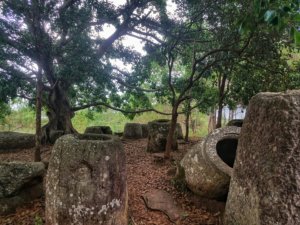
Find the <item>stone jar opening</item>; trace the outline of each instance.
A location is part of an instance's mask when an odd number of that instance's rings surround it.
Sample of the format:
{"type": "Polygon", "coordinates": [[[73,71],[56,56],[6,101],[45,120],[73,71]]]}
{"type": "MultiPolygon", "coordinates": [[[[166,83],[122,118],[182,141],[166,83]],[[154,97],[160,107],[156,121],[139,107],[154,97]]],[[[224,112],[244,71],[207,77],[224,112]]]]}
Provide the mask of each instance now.
{"type": "Polygon", "coordinates": [[[217,142],[216,148],[218,156],[229,166],[232,168],[233,168],[234,162],[236,157],[236,153],[238,144],[238,138],[226,137],[217,142]]]}

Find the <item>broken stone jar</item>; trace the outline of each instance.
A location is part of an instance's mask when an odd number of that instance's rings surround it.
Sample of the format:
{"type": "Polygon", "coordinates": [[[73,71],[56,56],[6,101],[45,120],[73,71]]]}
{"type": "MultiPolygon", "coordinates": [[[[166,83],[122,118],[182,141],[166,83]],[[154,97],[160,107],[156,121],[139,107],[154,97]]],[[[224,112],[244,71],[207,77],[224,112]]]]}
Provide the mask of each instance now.
{"type": "Polygon", "coordinates": [[[108,225],[127,225],[128,196],[127,192],[126,175],[125,153],[118,137],[109,135],[84,134],[82,135],[66,135],[57,140],[53,148],[48,170],[46,182],[46,225],[67,225],[76,224],[93,225],[97,224],[108,225]]]}
{"type": "Polygon", "coordinates": [[[220,128],[215,130],[210,134],[201,142],[196,145],[185,155],[180,164],[183,169],[186,183],[189,188],[195,193],[203,197],[215,199],[222,199],[227,195],[229,187],[230,179],[235,158],[239,135],[240,133],[240,128],[238,127],[229,126],[229,127],[220,128]]]}

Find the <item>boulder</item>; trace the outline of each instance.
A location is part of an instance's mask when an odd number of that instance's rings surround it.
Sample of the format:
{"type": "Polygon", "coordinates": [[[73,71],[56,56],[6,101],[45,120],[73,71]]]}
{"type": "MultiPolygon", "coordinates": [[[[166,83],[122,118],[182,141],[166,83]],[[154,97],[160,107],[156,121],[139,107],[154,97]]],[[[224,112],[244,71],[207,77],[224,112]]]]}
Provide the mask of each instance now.
{"type": "Polygon", "coordinates": [[[126,177],[125,153],[119,138],[111,135],[82,134],[84,135],[65,135],[56,141],[52,151],[52,156],[49,162],[46,184],[46,203],[45,216],[47,225],[62,225],[81,224],[92,225],[97,224],[108,225],[128,225],[127,217],[128,203],[126,177]]]}
{"type": "Polygon", "coordinates": [[[171,222],[179,224],[183,211],[174,200],[171,195],[167,192],[163,190],[155,189],[153,189],[142,196],[143,199],[147,207],[148,208],[152,210],[159,211],[160,211],[167,215],[171,222]]]}
{"type": "MultiPolygon", "coordinates": [[[[148,127],[149,131],[148,138],[147,151],[150,152],[164,152],[165,150],[167,140],[167,136],[169,131],[170,124],[170,120],[160,119],[162,120],[155,120],[151,122],[148,123],[148,127]]],[[[173,150],[177,150],[178,149],[177,138],[177,131],[175,130],[172,144],[172,148],[173,150]]]]}
{"type": "Polygon", "coordinates": [[[180,123],[177,123],[176,126],[177,135],[177,139],[183,139],[184,138],[183,135],[182,127],[181,127],[180,123]]]}
{"type": "Polygon", "coordinates": [[[142,128],[142,136],[143,138],[147,138],[149,133],[149,131],[148,124],[141,124],[142,128]]]}
{"type": "Polygon", "coordinates": [[[182,168],[187,186],[195,193],[203,197],[215,199],[223,199],[228,192],[231,174],[232,174],[232,168],[234,163],[238,140],[240,132],[240,128],[238,127],[229,126],[229,127],[220,128],[215,130],[199,143],[192,147],[184,157],[180,163],[182,168]]]}
{"type": "Polygon", "coordinates": [[[91,126],[86,128],[84,133],[87,134],[110,134],[108,135],[112,134],[112,131],[110,127],[108,126],[91,126]]]}
{"type": "Polygon", "coordinates": [[[35,136],[34,134],[30,134],[14,132],[0,132],[0,151],[2,150],[6,150],[23,148],[31,148],[35,146],[35,136]]]}
{"type": "Polygon", "coordinates": [[[45,172],[45,165],[40,162],[2,162],[0,165],[0,215],[5,215],[14,212],[17,207],[19,207],[28,202],[43,195],[43,186],[42,184],[43,180],[43,176],[45,172]]]}
{"type": "Polygon", "coordinates": [[[224,224],[229,225],[237,224],[242,225],[271,225],[276,224],[293,225],[300,224],[300,147],[299,143],[300,137],[300,91],[289,91],[286,93],[262,93],[258,94],[251,99],[244,121],[238,146],[236,159],[226,206],[224,220],[224,224]]]}
{"type": "Polygon", "coordinates": [[[242,119],[232,119],[234,120],[230,120],[227,124],[227,126],[233,126],[242,127],[243,123],[244,120],[242,119]]]}
{"type": "Polygon", "coordinates": [[[141,124],[137,123],[126,123],[124,128],[124,132],[123,136],[124,138],[133,139],[139,139],[143,137],[142,128],[141,124]]]}

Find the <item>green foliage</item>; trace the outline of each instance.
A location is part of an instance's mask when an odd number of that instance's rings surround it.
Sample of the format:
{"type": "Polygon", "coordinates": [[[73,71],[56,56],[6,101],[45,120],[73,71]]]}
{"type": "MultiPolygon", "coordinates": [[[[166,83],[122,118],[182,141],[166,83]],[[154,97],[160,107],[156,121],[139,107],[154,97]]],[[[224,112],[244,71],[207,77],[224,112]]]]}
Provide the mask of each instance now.
{"type": "MultiPolygon", "coordinates": [[[[18,96],[35,99],[35,83],[39,68],[43,78],[45,100],[44,104],[49,108],[54,107],[49,101],[52,89],[59,82],[67,94],[65,98],[66,104],[70,103],[70,107],[88,107],[92,104],[95,108],[99,102],[112,105],[128,110],[152,106],[144,94],[135,90],[135,87],[142,85],[144,77],[142,73],[124,77],[116,73],[114,61],[118,60],[125,65],[133,64],[140,65],[142,60],[141,54],[124,45],[121,38],[136,29],[142,31],[148,29],[148,24],[159,24],[167,24],[166,10],[166,2],[161,0],[127,1],[121,6],[112,1],[67,1],[65,5],[55,1],[25,1],[20,5],[19,1],[1,1],[0,36],[0,102],[8,102],[18,96]],[[98,34],[108,25],[115,28],[116,32],[109,37],[98,34]],[[120,84],[112,78],[112,74],[124,81],[120,84]],[[155,17],[147,15],[149,11],[158,11],[155,17]],[[131,84],[128,89],[125,84],[131,84]]],[[[98,107],[97,110],[101,111],[104,107],[98,107]]],[[[132,114],[125,114],[133,119],[132,114]]],[[[147,39],[147,34],[141,36],[147,39]]]]}
{"type": "Polygon", "coordinates": [[[241,30],[245,31],[257,29],[257,25],[261,25],[265,23],[271,26],[277,30],[284,33],[289,31],[291,37],[296,45],[299,46],[300,42],[300,31],[298,30],[300,23],[300,15],[299,8],[300,4],[298,0],[285,0],[281,1],[259,0],[254,0],[252,6],[249,7],[250,11],[248,11],[248,15],[240,22],[241,26],[241,30]]]}
{"type": "MultiPolygon", "coordinates": [[[[114,132],[123,132],[124,127],[127,122],[146,123],[153,120],[162,119],[169,119],[169,116],[163,116],[153,112],[150,112],[139,115],[136,116],[133,121],[125,117],[122,113],[111,110],[108,110],[104,112],[98,112],[86,109],[76,112],[75,116],[72,120],[74,126],[79,132],[83,133],[87,126],[102,125],[106,125],[111,127],[114,132]]],[[[31,108],[25,107],[21,107],[16,110],[12,110],[11,113],[4,118],[3,123],[0,123],[0,131],[13,131],[30,133],[34,133],[35,127],[35,111],[31,108]]],[[[194,111],[192,114],[192,119],[196,121],[196,131],[194,134],[191,129],[190,131],[191,136],[202,137],[207,134],[208,120],[207,115],[194,111]]],[[[156,109],[163,111],[168,111],[171,109],[164,105],[158,105],[156,109]]],[[[179,115],[179,122],[184,126],[184,115],[179,115]]],[[[47,123],[47,118],[43,113],[42,120],[43,125],[47,123]]]]}
{"type": "Polygon", "coordinates": [[[34,221],[34,225],[43,225],[43,221],[41,217],[38,215],[36,215],[34,221]]]}
{"type": "Polygon", "coordinates": [[[9,105],[5,103],[1,102],[0,103],[0,124],[4,124],[5,122],[5,120],[6,116],[10,114],[11,113],[11,109],[9,105]]]}

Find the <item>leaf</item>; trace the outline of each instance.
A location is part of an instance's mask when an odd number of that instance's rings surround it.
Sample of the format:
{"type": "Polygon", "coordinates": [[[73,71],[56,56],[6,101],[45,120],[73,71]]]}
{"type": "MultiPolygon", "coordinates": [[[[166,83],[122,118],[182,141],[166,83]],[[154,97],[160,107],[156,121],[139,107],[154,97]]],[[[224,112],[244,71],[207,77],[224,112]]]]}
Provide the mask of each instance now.
{"type": "Polygon", "coordinates": [[[291,8],[287,6],[285,6],[281,9],[285,12],[290,12],[291,10],[291,8]]]}
{"type": "Polygon", "coordinates": [[[296,29],[294,29],[294,42],[296,46],[300,46],[300,32],[296,29]]]}
{"type": "Polygon", "coordinates": [[[274,20],[277,15],[277,12],[274,10],[267,10],[264,15],[264,18],[266,22],[270,23],[274,20]]]}
{"type": "Polygon", "coordinates": [[[300,22],[300,14],[295,14],[292,19],[292,20],[296,22],[300,22]]]}

